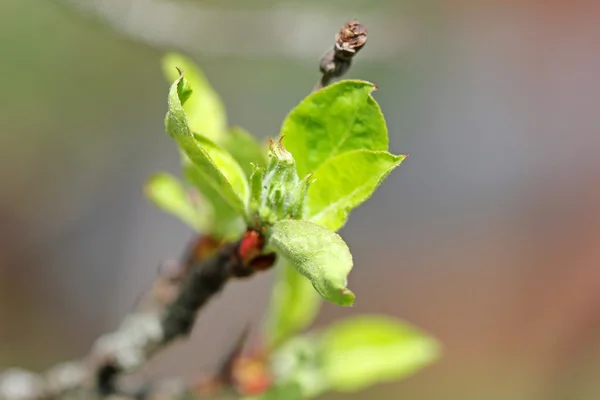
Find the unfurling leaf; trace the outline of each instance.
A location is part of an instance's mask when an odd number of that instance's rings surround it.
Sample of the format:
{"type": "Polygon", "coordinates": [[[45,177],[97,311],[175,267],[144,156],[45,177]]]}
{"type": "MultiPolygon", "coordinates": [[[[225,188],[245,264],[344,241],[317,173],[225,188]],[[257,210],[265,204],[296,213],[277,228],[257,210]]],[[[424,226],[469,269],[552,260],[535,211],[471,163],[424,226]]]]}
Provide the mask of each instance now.
{"type": "Polygon", "coordinates": [[[226,115],[221,99],[212,87],[200,69],[196,66],[192,60],[180,54],[170,53],[163,57],[162,64],[164,72],[170,82],[175,81],[180,76],[176,69],[177,68],[183,69],[191,90],[185,91],[182,100],[191,130],[199,133],[218,143],[226,133],[227,126],[226,115]]]}
{"type": "Polygon", "coordinates": [[[150,178],[145,187],[145,192],[148,198],[158,207],[163,210],[176,216],[195,230],[199,232],[206,232],[209,226],[210,214],[210,205],[208,209],[199,209],[192,201],[189,194],[182,185],[177,178],[167,173],[157,173],[150,178]]]}
{"type": "Polygon", "coordinates": [[[198,167],[196,173],[220,198],[241,215],[245,214],[249,193],[248,183],[242,169],[230,155],[206,137],[191,131],[186,115],[181,103],[182,93],[187,84],[186,78],[181,74],[171,87],[168,99],[168,110],[165,120],[166,129],[170,136],[176,140],[189,159],[198,167]]]}
{"type": "Polygon", "coordinates": [[[226,238],[234,239],[245,230],[245,225],[243,220],[238,211],[231,207],[229,204],[222,200],[222,196],[210,185],[205,176],[193,162],[184,154],[182,154],[182,167],[184,175],[187,181],[201,192],[205,200],[211,204],[213,211],[210,227],[210,231],[214,236],[225,239],[226,238]]]}
{"type": "Polygon", "coordinates": [[[271,346],[277,346],[282,343],[293,335],[301,331],[311,324],[318,312],[321,304],[321,299],[309,281],[287,262],[284,262],[277,266],[277,270],[278,276],[274,286],[273,293],[270,304],[269,319],[268,323],[269,339],[271,346]]]}
{"type": "Polygon", "coordinates": [[[197,133],[194,133],[194,137],[196,141],[205,151],[219,171],[224,175],[226,179],[231,185],[235,192],[245,205],[247,205],[250,193],[248,179],[240,165],[236,161],[227,151],[207,138],[197,133]]]}
{"type": "Polygon", "coordinates": [[[369,198],[389,173],[403,161],[406,156],[402,155],[396,156],[384,151],[357,150],[341,154],[324,162],[315,172],[313,177],[314,181],[309,188],[304,218],[310,221],[334,231],[340,229],[346,222],[349,212],[369,198]]]}
{"type": "Polygon", "coordinates": [[[440,347],[437,341],[409,324],[399,321],[380,316],[359,316],[332,325],[323,333],[321,348],[323,352],[322,356],[323,370],[329,385],[333,390],[344,391],[355,391],[379,383],[401,379],[436,360],[440,352],[440,347]]]}
{"type": "Polygon", "coordinates": [[[352,257],[346,243],[335,233],[327,229],[307,221],[289,220],[282,220],[275,223],[269,230],[269,245],[286,259],[303,275],[308,278],[317,292],[327,300],[340,305],[348,306],[353,304],[355,295],[347,288],[347,276],[353,265],[352,257]]]}
{"type": "Polygon", "coordinates": [[[368,82],[353,80],[344,80],[316,92],[305,98],[287,117],[282,126],[281,135],[286,137],[286,147],[294,156],[298,173],[301,178],[314,171],[328,159],[349,151],[361,149],[377,151],[388,151],[388,136],[384,118],[378,105],[370,94],[376,86],[368,82]]]}

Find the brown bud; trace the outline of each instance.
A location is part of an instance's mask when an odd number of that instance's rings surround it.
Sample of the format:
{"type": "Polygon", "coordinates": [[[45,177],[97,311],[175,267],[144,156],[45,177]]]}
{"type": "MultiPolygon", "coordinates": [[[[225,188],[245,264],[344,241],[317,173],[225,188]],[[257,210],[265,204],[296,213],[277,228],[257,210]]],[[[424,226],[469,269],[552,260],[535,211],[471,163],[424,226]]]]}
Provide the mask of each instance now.
{"type": "Polygon", "coordinates": [[[347,52],[350,57],[359,51],[367,43],[367,31],[364,25],[355,19],[351,21],[347,22],[336,36],[336,46],[338,51],[347,52]]]}
{"type": "Polygon", "coordinates": [[[367,43],[367,30],[361,23],[356,20],[351,20],[344,25],[336,35],[336,41],[333,47],[324,54],[319,65],[322,77],[313,90],[316,91],[326,86],[331,82],[332,78],[338,78],[345,74],[349,69],[353,58],[358,52],[367,43]]]}

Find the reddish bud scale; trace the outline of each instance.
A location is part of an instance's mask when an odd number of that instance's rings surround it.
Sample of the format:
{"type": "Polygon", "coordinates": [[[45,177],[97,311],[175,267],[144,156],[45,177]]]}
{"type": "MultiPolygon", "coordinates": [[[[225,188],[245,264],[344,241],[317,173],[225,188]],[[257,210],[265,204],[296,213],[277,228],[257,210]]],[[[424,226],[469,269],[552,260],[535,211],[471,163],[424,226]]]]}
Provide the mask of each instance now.
{"type": "Polygon", "coordinates": [[[264,245],[264,238],[261,233],[251,228],[249,228],[244,235],[241,240],[239,250],[239,255],[242,261],[247,265],[255,258],[260,255],[263,249],[264,245]]]}

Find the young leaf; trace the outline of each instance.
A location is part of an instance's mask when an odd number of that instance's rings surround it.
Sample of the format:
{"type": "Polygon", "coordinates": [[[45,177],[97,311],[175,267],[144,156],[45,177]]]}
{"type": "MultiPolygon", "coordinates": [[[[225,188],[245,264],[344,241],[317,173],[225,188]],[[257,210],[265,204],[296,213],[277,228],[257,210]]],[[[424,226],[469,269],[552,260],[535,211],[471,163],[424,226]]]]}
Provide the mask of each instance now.
{"type": "Polygon", "coordinates": [[[347,276],[353,265],[351,254],[345,242],[335,233],[327,229],[307,221],[291,220],[282,220],[275,223],[270,230],[269,245],[286,259],[303,275],[308,278],[317,292],[327,300],[340,305],[348,306],[353,304],[355,295],[346,287],[347,281],[347,276]]]}
{"type": "Polygon", "coordinates": [[[188,157],[182,154],[183,167],[184,176],[188,182],[199,190],[203,195],[205,199],[212,204],[213,214],[209,230],[214,236],[222,238],[236,238],[244,231],[245,225],[239,213],[227,203],[223,201],[221,197],[206,180],[204,176],[196,165],[191,162],[188,157]]]}
{"type": "Polygon", "coordinates": [[[307,279],[299,273],[287,262],[283,262],[277,268],[278,275],[274,286],[269,313],[269,339],[271,346],[275,347],[282,343],[293,335],[306,328],[315,318],[320,308],[321,300],[318,294],[307,279]]]}
{"type": "Polygon", "coordinates": [[[188,58],[180,54],[170,53],[163,57],[162,64],[164,72],[170,83],[178,78],[179,74],[176,69],[177,67],[183,70],[192,90],[187,101],[183,100],[184,108],[188,118],[188,122],[192,131],[199,132],[210,139],[217,142],[226,134],[227,125],[226,116],[222,102],[219,96],[211,86],[201,70],[188,58]]]}
{"type": "Polygon", "coordinates": [[[168,110],[165,120],[166,130],[178,143],[187,156],[198,168],[197,172],[219,197],[239,213],[244,215],[249,194],[248,182],[242,170],[235,160],[226,152],[204,136],[192,133],[188,123],[186,115],[181,102],[181,97],[188,83],[182,73],[172,85],[168,97],[168,110]]]}
{"type": "Polygon", "coordinates": [[[253,170],[252,164],[264,168],[266,165],[266,146],[263,148],[261,144],[259,144],[255,137],[243,129],[238,127],[235,127],[230,130],[229,134],[224,137],[222,143],[224,149],[228,151],[241,167],[245,173],[249,178],[253,170]]]}
{"type": "Polygon", "coordinates": [[[403,161],[406,156],[402,155],[396,156],[384,151],[357,150],[341,154],[324,162],[314,173],[314,181],[308,190],[308,198],[306,204],[305,219],[334,231],[340,229],[346,222],[349,212],[369,198],[389,173],[403,161]]]}
{"type": "Polygon", "coordinates": [[[206,153],[220,172],[224,175],[226,179],[231,185],[235,192],[245,205],[247,204],[250,194],[249,183],[244,171],[234,158],[225,150],[204,136],[194,132],[193,136],[196,141],[206,153]]]}
{"type": "Polygon", "coordinates": [[[157,173],[150,178],[145,187],[145,192],[148,198],[158,207],[163,210],[176,216],[195,230],[199,232],[207,231],[209,226],[210,210],[200,210],[192,202],[189,194],[175,177],[167,173],[157,173]]]}
{"type": "Polygon", "coordinates": [[[374,384],[401,379],[421,368],[433,362],[439,355],[440,347],[436,340],[426,335],[409,324],[380,316],[361,316],[340,322],[328,328],[323,334],[321,348],[323,352],[322,357],[324,373],[332,389],[346,392],[359,390],[374,384]]]}
{"type": "Polygon", "coordinates": [[[368,82],[353,80],[346,80],[331,85],[308,96],[288,115],[282,126],[281,135],[286,137],[286,147],[294,156],[298,173],[301,178],[314,171],[324,162],[330,158],[348,151],[360,149],[387,151],[388,147],[388,136],[384,118],[378,105],[370,94],[376,86],[368,82]]]}

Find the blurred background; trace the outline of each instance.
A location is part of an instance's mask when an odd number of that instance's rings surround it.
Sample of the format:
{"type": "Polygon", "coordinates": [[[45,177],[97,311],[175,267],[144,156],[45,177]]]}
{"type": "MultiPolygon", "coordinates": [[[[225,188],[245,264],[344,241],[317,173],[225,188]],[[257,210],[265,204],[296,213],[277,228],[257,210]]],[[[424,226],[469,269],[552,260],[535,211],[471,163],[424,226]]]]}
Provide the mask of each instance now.
{"type": "MultiPolygon", "coordinates": [[[[40,370],[86,353],[95,337],[115,327],[151,283],[160,262],[178,256],[192,234],[182,223],[152,207],[141,192],[146,178],[160,169],[178,173],[178,152],[163,130],[167,86],[158,63],[165,51],[180,50],[196,59],[225,101],[231,124],[241,125],[262,138],[276,135],[286,113],[311,90],[319,77],[318,61],[345,20],[358,17],[369,29],[369,43],[357,58],[349,77],[370,80],[380,85],[375,95],[388,120],[392,152],[411,155],[366,204],[354,212],[342,233],[356,257],[349,283],[359,300],[351,310],[325,304],[317,324],[360,313],[382,313],[404,318],[438,337],[446,349],[442,361],[407,380],[342,397],[346,399],[543,400],[596,400],[600,398],[600,55],[600,3],[589,0],[479,0],[422,1],[414,0],[252,0],[0,0],[0,369],[14,365],[40,370]]],[[[271,273],[246,282],[234,283],[204,311],[190,342],[178,345],[156,359],[145,375],[209,373],[249,320],[258,328],[268,301],[271,273]]]]}

